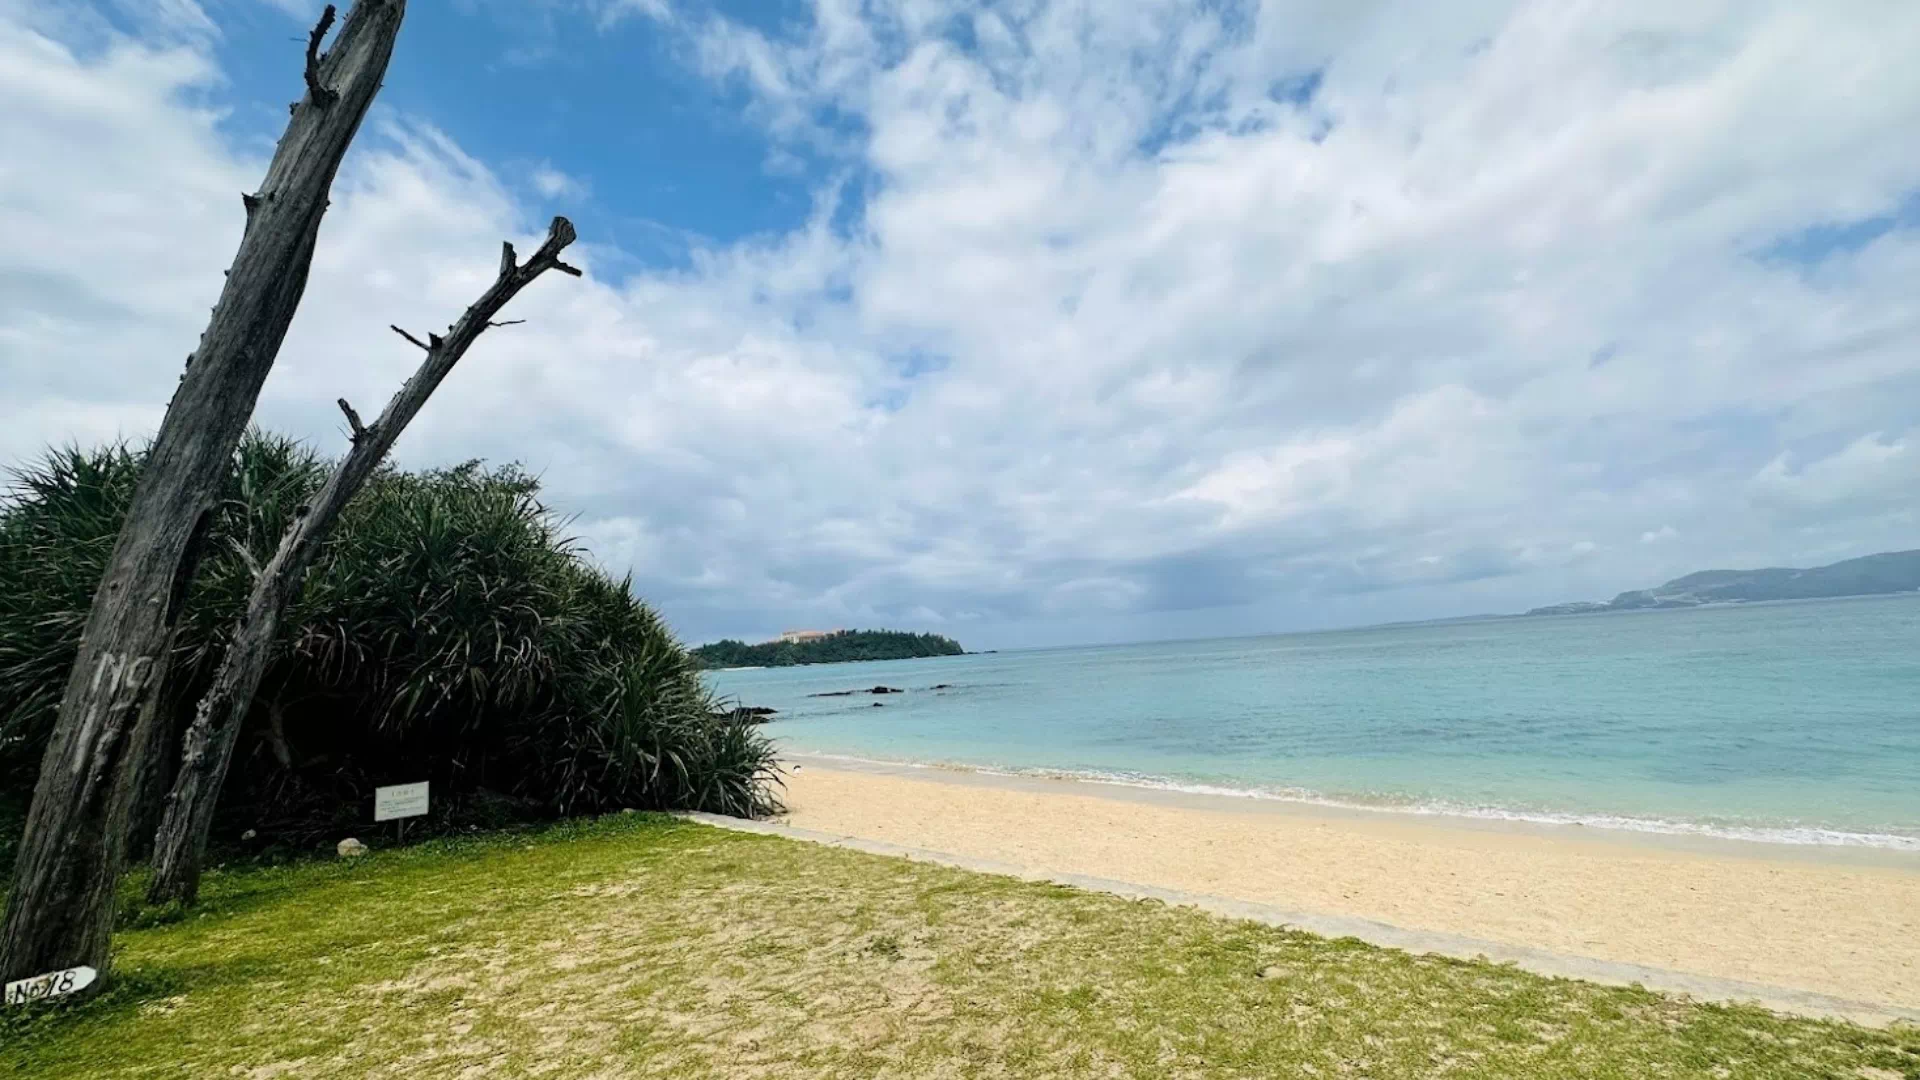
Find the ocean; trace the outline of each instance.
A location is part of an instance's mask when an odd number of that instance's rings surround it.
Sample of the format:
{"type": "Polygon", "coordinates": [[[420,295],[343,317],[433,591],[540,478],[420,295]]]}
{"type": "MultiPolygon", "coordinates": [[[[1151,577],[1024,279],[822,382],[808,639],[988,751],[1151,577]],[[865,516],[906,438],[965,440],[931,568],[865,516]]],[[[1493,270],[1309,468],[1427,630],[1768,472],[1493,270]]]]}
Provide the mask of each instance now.
{"type": "Polygon", "coordinates": [[[1246,638],[1016,651],[945,658],[713,672],[711,684],[738,703],[780,710],[767,730],[788,753],[1082,777],[1098,781],[1423,813],[1461,814],[1670,833],[1702,833],[1785,843],[1861,845],[1920,851],[1920,594],[1889,597],[1409,625],[1246,638]],[[901,688],[902,694],[815,697],[878,685],[901,688]]]}

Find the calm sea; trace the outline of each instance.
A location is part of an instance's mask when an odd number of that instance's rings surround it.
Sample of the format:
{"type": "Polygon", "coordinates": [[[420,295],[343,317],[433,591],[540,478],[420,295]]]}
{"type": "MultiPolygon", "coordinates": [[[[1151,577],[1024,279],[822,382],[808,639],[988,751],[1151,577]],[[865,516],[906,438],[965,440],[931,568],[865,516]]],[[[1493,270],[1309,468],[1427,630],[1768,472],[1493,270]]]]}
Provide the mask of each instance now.
{"type": "Polygon", "coordinates": [[[1707,832],[1784,842],[1870,845],[1920,850],[1920,595],[1656,612],[1477,621],[1221,640],[1023,651],[934,659],[715,672],[712,683],[740,703],[781,710],[770,730],[788,750],[879,760],[1074,774],[1111,781],[1406,810],[1498,816],[1670,832],[1707,832]],[[903,688],[905,694],[811,697],[878,684],[903,688]]]}

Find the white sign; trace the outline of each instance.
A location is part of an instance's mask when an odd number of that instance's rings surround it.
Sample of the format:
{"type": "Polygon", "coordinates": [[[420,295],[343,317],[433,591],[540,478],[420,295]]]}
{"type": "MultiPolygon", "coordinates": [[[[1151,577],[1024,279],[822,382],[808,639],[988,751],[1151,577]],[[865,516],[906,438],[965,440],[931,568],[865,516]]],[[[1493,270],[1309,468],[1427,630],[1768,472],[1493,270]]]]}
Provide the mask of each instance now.
{"type": "Polygon", "coordinates": [[[427,814],[429,805],[428,782],[380,787],[376,787],[374,818],[377,822],[427,814]]]}
{"type": "Polygon", "coordinates": [[[74,993],[91,985],[97,978],[97,971],[92,967],[81,966],[5,984],[4,1000],[6,1004],[11,1005],[43,1000],[74,993]]]}

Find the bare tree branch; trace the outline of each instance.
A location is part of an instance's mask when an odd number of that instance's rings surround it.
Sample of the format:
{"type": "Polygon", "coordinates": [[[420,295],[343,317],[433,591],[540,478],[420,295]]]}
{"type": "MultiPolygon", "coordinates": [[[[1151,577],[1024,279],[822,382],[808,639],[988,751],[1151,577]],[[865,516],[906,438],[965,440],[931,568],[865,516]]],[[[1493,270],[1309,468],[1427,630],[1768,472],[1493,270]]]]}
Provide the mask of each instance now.
{"type": "Polygon", "coordinates": [[[352,447],[328,478],[306,514],[299,516],[256,583],[212,686],[199,703],[185,737],[184,755],[155,842],[149,896],[157,901],[194,900],[215,803],[231,762],[234,745],[269,661],[279,625],[332,526],[427,400],[479,336],[497,323],[492,319],[513,297],[547,270],[566,270],[558,254],[576,238],[572,224],[557,216],[540,251],[524,266],[516,265],[507,245],[495,283],[450,327],[446,338],[431,334],[426,345],[396,326],[392,329],[427,353],[414,375],[404,383],[371,427],[362,427],[344,399],[340,404],[357,431],[352,447]]]}
{"type": "Polygon", "coordinates": [[[405,330],[396,325],[390,324],[390,329],[424,351],[431,351],[431,346],[423,342],[405,330]]]}
{"type": "Polygon", "coordinates": [[[306,48],[304,76],[310,100],[315,104],[324,107],[332,104],[337,98],[337,92],[321,83],[319,68],[322,58],[319,53],[319,46],[335,20],[336,12],[334,5],[328,3],[308,39],[306,48]]]}
{"type": "Polygon", "coordinates": [[[351,428],[353,442],[358,443],[366,436],[367,430],[362,423],[360,417],[345,398],[339,398],[336,402],[344,414],[351,428]]]}

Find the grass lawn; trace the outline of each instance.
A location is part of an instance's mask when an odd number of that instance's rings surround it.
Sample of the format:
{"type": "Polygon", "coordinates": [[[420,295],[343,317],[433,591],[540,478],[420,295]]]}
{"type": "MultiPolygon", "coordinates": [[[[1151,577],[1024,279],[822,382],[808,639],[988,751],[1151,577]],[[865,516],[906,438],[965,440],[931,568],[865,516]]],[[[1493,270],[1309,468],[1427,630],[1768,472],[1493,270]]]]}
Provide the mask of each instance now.
{"type": "Polygon", "coordinates": [[[89,1004],[8,1010],[0,1018],[0,1075],[28,1077],[924,1077],[1832,1077],[1862,1080],[1920,1077],[1920,1033],[1781,1018],[1755,1009],[1684,1004],[1646,992],[1542,978],[1507,968],[1406,954],[1213,917],[1198,912],[632,814],[530,835],[427,845],[365,858],[211,874],[192,914],[128,907],[112,989],[89,1004]]]}

